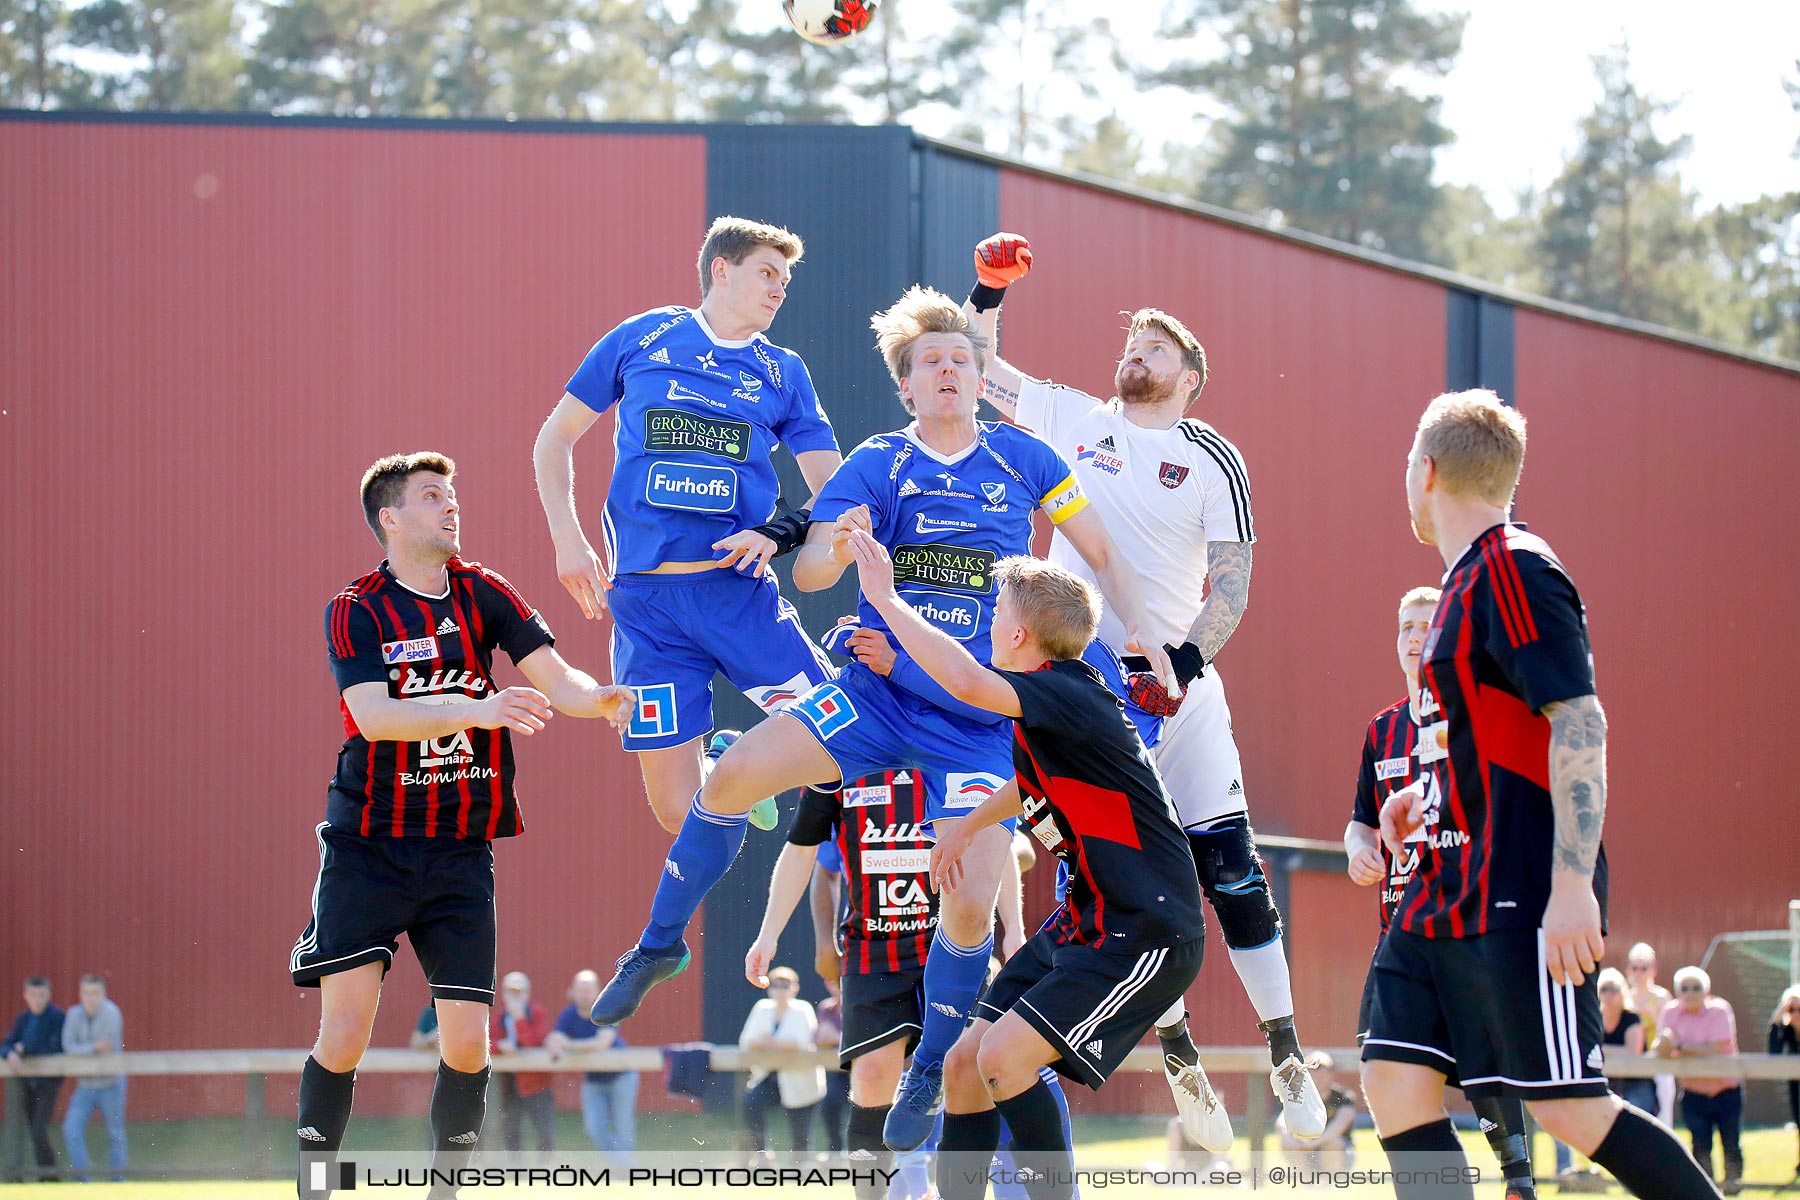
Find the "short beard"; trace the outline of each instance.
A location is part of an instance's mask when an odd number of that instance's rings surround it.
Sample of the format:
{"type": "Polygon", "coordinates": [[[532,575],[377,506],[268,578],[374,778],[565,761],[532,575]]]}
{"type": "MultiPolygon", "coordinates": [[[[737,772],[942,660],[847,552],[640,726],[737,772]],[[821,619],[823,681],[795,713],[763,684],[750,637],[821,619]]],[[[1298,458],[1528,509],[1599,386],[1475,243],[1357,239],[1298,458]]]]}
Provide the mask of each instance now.
{"type": "Polygon", "coordinates": [[[1135,376],[1128,378],[1122,368],[1115,376],[1115,389],[1120,400],[1126,405],[1155,405],[1173,397],[1173,387],[1158,381],[1146,368],[1140,377],[1135,376]]]}

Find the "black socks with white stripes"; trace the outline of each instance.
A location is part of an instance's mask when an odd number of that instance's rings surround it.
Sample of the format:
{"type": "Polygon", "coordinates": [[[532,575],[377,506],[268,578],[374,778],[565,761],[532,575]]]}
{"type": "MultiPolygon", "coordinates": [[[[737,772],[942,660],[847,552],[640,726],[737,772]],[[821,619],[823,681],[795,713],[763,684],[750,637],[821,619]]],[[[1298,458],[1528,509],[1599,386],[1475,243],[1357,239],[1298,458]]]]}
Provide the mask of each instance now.
{"type": "Polygon", "coordinates": [[[938,1147],[935,1177],[940,1200],[980,1200],[987,1195],[987,1167],[999,1143],[1001,1131],[1001,1115],[997,1109],[990,1108],[976,1113],[960,1114],[945,1112],[938,1147]]]}
{"type": "Polygon", "coordinates": [[[1481,1122],[1481,1128],[1501,1166],[1509,1196],[1518,1196],[1525,1200],[1535,1198],[1535,1188],[1527,1138],[1523,1102],[1515,1097],[1489,1097],[1471,1098],[1470,1103],[1481,1122]]]}
{"type": "Polygon", "coordinates": [[[1643,1200],[1714,1200],[1721,1195],[1717,1187],[1668,1129],[1630,1107],[1621,1108],[1605,1139],[1590,1156],[1592,1161],[1608,1170],[1629,1192],[1643,1200]]]}
{"type": "Polygon", "coordinates": [[[356,1071],[342,1073],[330,1072],[309,1054],[303,1066],[300,1083],[297,1130],[301,1158],[297,1178],[297,1196],[302,1200],[313,1200],[326,1194],[326,1189],[314,1185],[322,1183],[329,1188],[336,1152],[340,1147],[351,1113],[356,1071]],[[321,1164],[325,1170],[317,1178],[311,1168],[321,1164]]]}
{"type": "Polygon", "coordinates": [[[854,1183],[856,1200],[878,1200],[886,1194],[887,1187],[876,1173],[890,1170],[894,1156],[883,1143],[883,1130],[891,1105],[867,1108],[851,1103],[847,1142],[850,1168],[857,1173],[854,1183]],[[862,1177],[867,1171],[869,1178],[862,1177]]]}
{"type": "Polygon", "coordinates": [[[1394,1184],[1396,1200],[1473,1200],[1474,1192],[1467,1161],[1451,1121],[1447,1117],[1380,1139],[1395,1175],[1394,1184]]]}
{"type": "Polygon", "coordinates": [[[1031,1172],[1023,1181],[1030,1200],[1068,1200],[1073,1194],[1073,1161],[1059,1108],[1048,1084],[1040,1076],[1030,1088],[1014,1097],[996,1102],[997,1109],[1012,1134],[1012,1157],[1020,1172],[1031,1172]]]}

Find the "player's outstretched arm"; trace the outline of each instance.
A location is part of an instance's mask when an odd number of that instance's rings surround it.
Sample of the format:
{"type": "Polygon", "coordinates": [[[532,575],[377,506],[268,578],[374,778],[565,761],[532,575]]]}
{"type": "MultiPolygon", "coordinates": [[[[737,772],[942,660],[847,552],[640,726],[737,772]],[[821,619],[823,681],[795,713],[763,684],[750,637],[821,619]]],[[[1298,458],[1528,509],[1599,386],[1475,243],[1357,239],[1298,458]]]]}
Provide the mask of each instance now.
{"type": "Polygon", "coordinates": [[[573,494],[573,446],[598,419],[598,412],[566,392],[540,430],[534,446],[534,464],[539,496],[547,518],[556,553],[558,577],[589,619],[596,619],[606,612],[605,591],[611,587],[607,572],[581,528],[573,494]]]}
{"type": "Polygon", "coordinates": [[[983,379],[982,396],[1009,420],[1015,418],[1022,375],[998,357],[998,316],[1006,288],[1024,277],[1031,269],[1033,258],[1029,241],[1017,234],[999,233],[985,239],[974,248],[974,260],[977,282],[964,309],[977,331],[987,339],[989,349],[986,372],[983,379]]]}
{"type": "Polygon", "coordinates": [[[1368,886],[1379,882],[1383,875],[1383,866],[1379,850],[1379,830],[1352,819],[1345,828],[1344,843],[1348,859],[1348,874],[1351,881],[1359,886],[1368,886]]]}
{"type": "Polygon", "coordinates": [[[801,591],[820,591],[835,585],[852,561],[848,545],[849,535],[856,529],[867,531],[873,529],[868,505],[857,505],[843,513],[831,523],[816,522],[809,527],[806,540],[796,555],[792,568],[795,585],[801,591]]]}
{"type": "Polygon", "coordinates": [[[1090,505],[1064,520],[1057,526],[1094,572],[1105,600],[1119,616],[1126,629],[1126,648],[1148,659],[1152,671],[1171,695],[1179,695],[1181,689],[1168,655],[1161,644],[1150,637],[1148,612],[1137,575],[1118,551],[1097,512],[1090,505]]]}
{"type": "Polygon", "coordinates": [[[787,843],[783,847],[772,872],[765,911],[758,935],[746,954],[745,973],[747,980],[759,989],[768,986],[767,973],[772,964],[778,938],[806,890],[817,855],[817,847],[787,843]]]}
{"type": "Polygon", "coordinates": [[[1604,950],[1598,902],[1592,885],[1599,853],[1606,802],[1606,719],[1597,696],[1591,694],[1545,705],[1542,711],[1551,724],[1548,771],[1555,830],[1550,897],[1543,919],[1547,965],[1555,981],[1577,983],[1596,970],[1604,950]]]}
{"type": "Polygon", "coordinates": [[[977,834],[989,827],[1023,812],[1022,796],[1015,776],[967,814],[954,819],[938,818],[934,824],[936,836],[930,859],[930,877],[933,890],[954,891],[963,877],[961,860],[977,834]]]}
{"type": "Polygon", "coordinates": [[[952,638],[931,626],[896,594],[893,578],[893,564],[886,551],[868,532],[859,530],[850,535],[849,544],[855,556],[863,596],[883,615],[891,631],[912,659],[956,699],[978,708],[1016,718],[1022,715],[1017,693],[1003,675],[982,666],[952,638]]]}
{"type": "Polygon", "coordinates": [[[444,737],[468,728],[507,729],[528,736],[543,728],[554,712],[547,698],[532,687],[508,687],[478,702],[449,704],[389,697],[386,682],[357,683],[343,690],[343,700],[359,732],[368,741],[413,741],[444,737]]]}
{"type": "Polygon", "coordinates": [[[602,685],[591,676],[567,663],[552,645],[543,645],[517,663],[520,670],[557,710],[570,716],[604,719],[620,730],[628,726],[635,710],[635,695],[630,688],[619,685],[602,685]]]}

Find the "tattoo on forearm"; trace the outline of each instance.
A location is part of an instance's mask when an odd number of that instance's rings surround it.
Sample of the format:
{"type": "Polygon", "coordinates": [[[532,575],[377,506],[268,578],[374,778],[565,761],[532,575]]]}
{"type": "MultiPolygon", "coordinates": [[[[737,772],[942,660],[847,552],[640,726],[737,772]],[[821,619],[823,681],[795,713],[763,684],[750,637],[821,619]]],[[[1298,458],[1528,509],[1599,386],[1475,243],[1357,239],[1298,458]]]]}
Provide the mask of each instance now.
{"type": "Polygon", "coordinates": [[[1207,662],[1212,661],[1237,627],[1247,607],[1253,548],[1251,543],[1214,541],[1208,543],[1208,571],[1209,593],[1187,639],[1198,647],[1207,662]]]}
{"type": "Polygon", "coordinates": [[[1597,697],[1591,695],[1546,706],[1544,713],[1552,724],[1548,766],[1555,825],[1554,869],[1591,874],[1596,864],[1602,835],[1606,794],[1605,752],[1606,720],[1597,697]]]}
{"type": "Polygon", "coordinates": [[[1016,408],[1019,396],[1017,391],[1006,386],[990,376],[983,379],[982,396],[995,406],[1010,410],[1016,408]]]}

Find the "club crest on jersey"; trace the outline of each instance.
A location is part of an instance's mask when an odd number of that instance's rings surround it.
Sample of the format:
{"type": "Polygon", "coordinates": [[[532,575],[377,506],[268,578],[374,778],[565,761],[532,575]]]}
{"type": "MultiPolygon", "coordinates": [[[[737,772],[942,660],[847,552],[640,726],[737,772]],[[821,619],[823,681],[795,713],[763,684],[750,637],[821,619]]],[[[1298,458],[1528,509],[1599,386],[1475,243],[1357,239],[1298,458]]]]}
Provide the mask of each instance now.
{"type": "Polygon", "coordinates": [[[1190,468],[1184,465],[1165,462],[1160,463],[1159,480],[1164,487],[1172,490],[1178,488],[1185,480],[1190,472],[1190,468]]]}
{"type": "Polygon", "coordinates": [[[1000,504],[1005,501],[1006,491],[1004,482],[996,481],[984,481],[981,485],[983,493],[990,504],[1000,504]]]}
{"type": "Polygon", "coordinates": [[[434,635],[410,640],[382,643],[383,663],[389,665],[439,658],[437,639],[434,635]]]}
{"type": "Polygon", "coordinates": [[[946,809],[968,809],[976,807],[995,793],[1005,782],[1004,778],[988,773],[946,773],[944,805],[946,809]]]}
{"type": "Polygon", "coordinates": [[[751,392],[759,392],[763,385],[763,381],[755,376],[740,369],[738,376],[740,384],[744,390],[751,392]]]}
{"type": "Polygon", "coordinates": [[[1100,446],[1090,447],[1077,444],[1076,460],[1079,463],[1088,463],[1103,472],[1113,476],[1119,476],[1125,463],[1121,457],[1100,446]]]}

